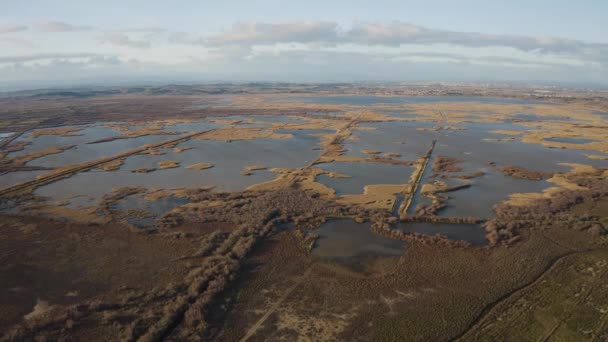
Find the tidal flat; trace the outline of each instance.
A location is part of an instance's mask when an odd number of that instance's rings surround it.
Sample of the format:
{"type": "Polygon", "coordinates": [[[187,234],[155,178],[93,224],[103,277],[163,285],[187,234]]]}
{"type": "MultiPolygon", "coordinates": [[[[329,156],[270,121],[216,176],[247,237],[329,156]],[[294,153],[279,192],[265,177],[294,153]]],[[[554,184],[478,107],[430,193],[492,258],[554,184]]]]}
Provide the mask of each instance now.
{"type": "Polygon", "coordinates": [[[0,247],[3,264],[0,270],[0,327],[5,340],[64,339],[99,340],[102,335],[129,340],[312,340],[321,335],[328,340],[476,340],[520,338],[520,326],[540,338],[556,336],[578,340],[608,337],[604,314],[592,308],[608,304],[599,286],[608,258],[608,103],[582,97],[567,101],[517,94],[513,96],[427,96],[387,95],[372,87],[364,95],[340,88],[334,92],[295,89],[289,92],[243,88],[233,93],[210,95],[193,88],[187,95],[99,95],[77,100],[69,98],[32,98],[0,99],[7,117],[0,129],[0,247]],[[585,289],[581,300],[564,300],[581,285],[585,289]],[[567,316],[548,302],[559,299],[572,314],[567,316]],[[52,103],[54,115],[44,110],[44,100],[52,103]],[[521,301],[531,302],[531,310],[522,310],[521,301]]]}

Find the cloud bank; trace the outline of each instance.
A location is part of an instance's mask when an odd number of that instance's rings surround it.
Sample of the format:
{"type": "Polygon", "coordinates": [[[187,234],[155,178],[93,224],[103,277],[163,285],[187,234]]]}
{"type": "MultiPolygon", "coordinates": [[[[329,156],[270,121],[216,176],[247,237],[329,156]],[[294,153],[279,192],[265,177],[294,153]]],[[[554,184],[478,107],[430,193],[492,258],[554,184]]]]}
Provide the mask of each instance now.
{"type": "Polygon", "coordinates": [[[0,34],[3,34],[12,33],[24,31],[28,29],[28,27],[23,25],[0,25],[0,34]]]}
{"type": "Polygon", "coordinates": [[[565,54],[575,54],[595,58],[599,55],[605,58],[608,54],[608,44],[589,43],[584,41],[554,37],[536,37],[490,34],[432,29],[417,25],[397,21],[390,23],[357,22],[347,29],[342,28],[336,22],[318,21],[297,21],[275,24],[271,23],[255,22],[237,23],[228,30],[195,40],[200,44],[216,47],[231,45],[243,45],[247,46],[286,43],[328,44],[334,45],[349,44],[372,46],[428,45],[445,44],[472,48],[491,47],[507,47],[526,52],[565,54]]]}
{"type": "Polygon", "coordinates": [[[50,78],[65,78],[75,74],[105,77],[112,71],[127,79],[131,74],[140,77],[160,72],[167,77],[195,77],[199,79],[309,81],[348,80],[489,80],[496,81],[536,80],[608,83],[608,44],[556,37],[494,34],[436,29],[400,21],[386,22],[354,22],[348,25],[332,21],[303,20],[279,22],[239,22],[217,32],[182,32],[155,26],[105,28],[54,21],[33,24],[33,31],[26,25],[0,25],[0,77],[20,79],[45,75],[50,78]],[[68,44],[65,36],[55,32],[82,32],[71,37],[68,44]],[[98,53],[101,44],[102,54],[98,53]]]}

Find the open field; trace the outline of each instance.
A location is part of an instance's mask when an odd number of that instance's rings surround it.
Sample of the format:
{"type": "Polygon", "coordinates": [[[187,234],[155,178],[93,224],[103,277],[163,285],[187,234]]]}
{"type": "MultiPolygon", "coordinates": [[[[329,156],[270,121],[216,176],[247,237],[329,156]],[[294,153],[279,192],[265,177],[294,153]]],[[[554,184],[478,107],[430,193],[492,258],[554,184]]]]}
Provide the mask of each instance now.
{"type": "Polygon", "coordinates": [[[101,340],[113,335],[121,340],[357,340],[368,341],[605,340],[608,335],[606,285],[608,257],[608,102],[604,94],[564,90],[537,92],[532,89],[385,87],[281,85],[243,86],[178,86],[12,94],[1,97],[0,186],[0,327],[4,340],[58,339],[101,340]]]}

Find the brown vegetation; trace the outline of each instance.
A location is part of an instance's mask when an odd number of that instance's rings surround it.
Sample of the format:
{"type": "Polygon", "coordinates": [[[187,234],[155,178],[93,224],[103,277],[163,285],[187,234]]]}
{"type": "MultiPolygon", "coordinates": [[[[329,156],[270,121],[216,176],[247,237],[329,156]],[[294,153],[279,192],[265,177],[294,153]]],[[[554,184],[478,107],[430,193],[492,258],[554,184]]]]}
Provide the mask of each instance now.
{"type": "Polygon", "coordinates": [[[200,170],[208,169],[214,167],[214,165],[210,163],[198,163],[196,164],[190,165],[185,168],[189,169],[200,170]]]}
{"type": "Polygon", "coordinates": [[[432,166],[432,170],[436,172],[459,172],[463,169],[456,165],[460,162],[457,160],[449,157],[443,156],[437,156],[434,161],[432,166]]]}
{"type": "Polygon", "coordinates": [[[166,161],[162,161],[158,163],[159,169],[163,169],[176,168],[180,166],[180,163],[177,161],[168,160],[166,161]]]}
{"type": "MultiPolygon", "coordinates": [[[[64,99],[52,104],[54,110],[67,112],[53,119],[58,122],[102,119],[140,119],[143,111],[151,118],[167,117],[165,111],[188,117],[235,114],[348,110],[342,118],[315,116],[333,121],[323,125],[340,128],[335,135],[322,136],[323,156],[302,169],[273,169],[278,178],[240,193],[220,193],[202,189],[161,190],[147,193],[148,199],[179,195],[191,201],[162,216],[151,229],[136,231],[117,222],[113,205],[126,197],[145,192],[144,188],[128,187],[113,190],[89,215],[102,215],[107,220],[85,224],[55,221],[44,217],[19,217],[3,215],[0,221],[2,261],[0,286],[0,326],[7,340],[98,340],[110,338],[122,340],[235,340],[247,335],[260,340],[322,339],[335,340],[449,340],[466,333],[495,304],[541,276],[556,259],[572,252],[604,247],[608,227],[604,212],[591,210],[607,199],[606,172],[590,170],[554,176],[562,189],[536,197],[531,205],[502,204],[496,207],[496,217],[483,225],[490,245],[481,249],[441,236],[405,233],[394,228],[398,221],[386,207],[393,207],[394,193],[414,195],[433,151],[433,147],[416,162],[410,185],[382,185],[367,187],[365,196],[340,198],[331,190],[313,181],[320,171],[312,166],[317,162],[340,161],[403,163],[396,154],[353,159],[343,155],[345,140],[359,121],[385,121],[379,112],[346,106],[268,103],[254,95],[239,96],[230,109],[193,109],[189,106],[202,96],[167,96],[163,98],[124,94],[87,99],[64,99]],[[373,232],[389,238],[409,242],[403,256],[365,258],[378,270],[374,277],[336,263],[317,260],[308,254],[317,236],[313,230],[330,217],[347,217],[359,222],[371,220],[373,232]],[[293,222],[294,229],[273,234],[279,224],[293,222]],[[267,323],[250,331],[263,313],[267,323]]],[[[417,206],[415,217],[403,217],[403,222],[481,223],[478,218],[447,218],[435,216],[443,206],[441,193],[468,186],[468,182],[448,183],[452,176],[435,177],[425,193],[433,198],[433,204],[417,206]]],[[[123,154],[111,158],[68,167],[27,186],[34,187],[93,167],[117,169],[127,155],[123,154]]],[[[234,140],[266,137],[283,138],[271,129],[232,128],[200,135],[204,139],[234,140]]],[[[471,114],[471,106],[485,113],[496,105],[472,104],[437,105],[440,109],[451,108],[450,123],[471,114]]],[[[16,196],[13,190],[3,193],[9,209],[13,202],[35,208],[44,202],[29,191],[16,196]]],[[[46,120],[50,103],[27,99],[23,107],[30,119],[46,120]]],[[[455,160],[438,156],[431,168],[438,173],[461,171],[455,160]]],[[[182,138],[133,152],[160,154],[159,147],[176,148],[182,138]]],[[[538,175],[519,168],[505,167],[506,173],[534,180],[538,175]]],[[[434,107],[423,104],[410,106],[420,110],[420,115],[436,116],[434,107]]],[[[505,104],[506,109],[496,115],[509,115],[522,106],[505,104]]],[[[6,127],[23,127],[25,123],[9,116],[6,127]]],[[[452,177],[465,180],[482,175],[478,172],[452,177]]],[[[16,108],[12,100],[1,99],[6,108],[16,108]]],[[[413,197],[409,195],[403,206],[408,207],[413,197]]],[[[301,126],[318,128],[319,122],[301,126]]]]}
{"type": "Polygon", "coordinates": [[[551,173],[532,171],[525,169],[521,167],[513,166],[509,165],[509,166],[500,167],[499,170],[504,174],[508,176],[520,179],[524,179],[537,181],[549,178],[553,175],[551,173]]]}

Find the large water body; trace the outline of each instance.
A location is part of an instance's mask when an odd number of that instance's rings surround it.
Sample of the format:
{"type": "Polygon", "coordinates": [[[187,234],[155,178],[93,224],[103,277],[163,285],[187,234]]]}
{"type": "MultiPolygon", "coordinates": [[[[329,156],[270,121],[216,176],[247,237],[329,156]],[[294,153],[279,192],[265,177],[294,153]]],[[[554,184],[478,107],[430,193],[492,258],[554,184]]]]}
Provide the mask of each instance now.
{"type": "MultiPolygon", "coordinates": [[[[404,241],[387,238],[371,232],[371,222],[357,223],[350,219],[330,219],[313,231],[319,235],[312,250],[312,256],[345,261],[349,259],[354,260],[371,256],[398,256],[403,254],[406,245],[404,241]]],[[[393,228],[409,233],[417,233],[427,235],[434,235],[439,234],[453,240],[462,240],[470,243],[475,246],[482,246],[486,244],[485,233],[482,227],[478,225],[464,224],[422,223],[400,223],[393,228]]]]}
{"type": "MultiPolygon", "coordinates": [[[[166,125],[163,130],[167,132],[175,132],[179,134],[163,135],[150,135],[133,138],[115,140],[97,143],[90,143],[107,138],[121,135],[125,133],[108,127],[109,122],[83,126],[65,126],[82,128],[82,130],[74,132],[75,136],[44,135],[33,139],[27,134],[15,141],[27,141],[31,143],[22,150],[10,153],[9,157],[21,156],[26,154],[43,150],[50,147],[63,147],[75,145],[75,147],[57,154],[49,155],[32,160],[27,165],[33,166],[56,167],[79,163],[115,155],[128,150],[138,148],[147,144],[156,143],[175,138],[187,133],[200,132],[216,128],[222,127],[223,125],[206,121],[198,121],[166,125]]],[[[130,130],[144,128],[145,124],[128,126],[130,130]]]]}
{"type": "Polygon", "coordinates": [[[160,149],[165,155],[135,155],[128,157],[118,171],[93,171],[83,172],[62,180],[38,188],[35,192],[40,195],[49,197],[55,200],[75,200],[81,206],[94,205],[107,193],[111,192],[113,188],[128,186],[142,186],[148,188],[168,189],[213,186],[215,191],[242,191],[252,185],[274,179],[277,175],[267,170],[254,171],[250,176],[240,175],[246,166],[262,165],[268,168],[302,167],[307,165],[319,156],[320,151],[314,149],[321,139],[304,130],[294,131],[294,139],[259,139],[231,142],[208,140],[190,140],[176,146],[192,148],[179,153],[170,148],[160,149]],[[144,168],[157,168],[159,163],[168,160],[176,161],[181,164],[178,168],[162,169],[147,173],[137,173],[132,171],[144,168]],[[187,169],[187,166],[199,163],[212,163],[214,167],[204,170],[187,169]]]}
{"type": "Polygon", "coordinates": [[[436,102],[472,102],[493,103],[516,104],[549,104],[546,102],[505,98],[472,97],[454,96],[456,97],[442,96],[421,96],[417,97],[413,96],[395,96],[387,97],[381,96],[351,95],[341,95],[337,96],[299,96],[284,98],[277,98],[272,100],[291,101],[299,101],[311,104],[331,104],[354,105],[400,104],[410,104],[436,102]]]}
{"type": "MultiPolygon", "coordinates": [[[[104,138],[120,135],[122,133],[99,123],[99,125],[81,126],[66,126],[60,128],[81,128],[80,131],[73,132],[74,136],[44,135],[32,139],[29,132],[15,140],[15,142],[31,142],[23,150],[10,153],[9,157],[21,156],[26,154],[40,151],[50,147],[58,146],[59,147],[84,144],[104,138]]],[[[33,132],[40,131],[38,130],[34,130],[33,132]]]]}
{"type": "Polygon", "coordinates": [[[11,172],[0,174],[0,188],[5,188],[20,183],[34,179],[38,176],[50,172],[45,170],[35,170],[33,171],[23,171],[11,172]]]}
{"type": "Polygon", "coordinates": [[[57,154],[48,155],[32,160],[26,165],[50,167],[58,167],[86,162],[106,157],[110,157],[129,150],[139,148],[145,145],[160,142],[178,137],[170,135],[149,135],[135,138],[125,139],[120,139],[106,142],[91,144],[85,144],[79,145],[73,148],[57,154]]]}
{"type": "MultiPolygon", "coordinates": [[[[602,167],[608,166],[606,161],[588,159],[585,154],[604,154],[594,151],[563,149],[552,149],[536,144],[529,144],[518,141],[486,141],[490,139],[506,137],[489,132],[493,130],[511,130],[524,131],[534,129],[514,122],[480,123],[471,122],[458,124],[467,130],[457,131],[428,131],[436,124],[431,122],[400,122],[362,123],[361,127],[375,130],[353,130],[354,139],[345,141],[346,155],[364,157],[363,149],[401,153],[400,160],[415,160],[425,154],[433,138],[438,139],[434,155],[443,155],[462,160],[463,173],[483,170],[487,175],[473,180],[473,187],[448,194],[448,207],[440,214],[451,216],[472,216],[491,217],[493,205],[508,198],[510,192],[538,192],[552,185],[544,181],[536,182],[505,177],[487,163],[496,162],[499,166],[513,165],[532,170],[550,172],[565,172],[570,168],[559,163],[579,163],[602,167]]],[[[114,187],[132,185],[160,188],[215,186],[217,191],[241,191],[251,185],[273,179],[276,175],[266,170],[256,171],[249,177],[239,174],[245,166],[261,164],[268,167],[303,167],[318,157],[319,138],[315,134],[333,132],[330,130],[279,130],[278,133],[292,133],[294,138],[285,140],[263,139],[230,142],[190,140],[178,146],[194,148],[177,154],[171,149],[162,149],[166,154],[161,156],[139,155],[129,157],[120,170],[112,172],[95,171],[85,172],[38,189],[37,193],[61,200],[78,196],[81,205],[94,204],[114,187]],[[131,173],[137,168],[157,168],[159,161],[174,160],[181,162],[180,168],[156,171],[148,174],[131,173]],[[212,163],[216,167],[206,170],[189,170],[184,167],[197,163],[212,163]]],[[[28,165],[54,167],[79,163],[112,155],[147,144],[175,138],[175,135],[161,135],[117,140],[95,144],[86,143],[122,133],[100,124],[86,126],[74,137],[44,136],[32,139],[21,137],[16,141],[29,139],[33,143],[14,156],[54,146],[77,145],[74,149],[32,160],[28,165]]],[[[372,163],[331,163],[317,165],[328,170],[354,176],[346,179],[319,176],[318,181],[335,189],[338,194],[362,193],[365,184],[405,184],[412,172],[410,167],[372,163]]],[[[291,116],[242,115],[216,118],[232,120],[255,120],[266,126],[270,123],[303,123],[304,119],[291,116]]],[[[185,133],[223,127],[207,120],[169,125],[164,128],[185,133]]],[[[22,171],[4,174],[0,178],[0,186],[4,187],[32,179],[48,171],[22,171]]],[[[358,101],[386,100],[392,98],[380,97],[356,97],[358,101]]],[[[426,172],[422,182],[428,182],[433,172],[426,172]]],[[[426,199],[417,196],[412,207],[426,199]]],[[[447,100],[441,97],[426,100],[447,100]]],[[[456,101],[464,98],[447,98],[456,101]]]]}
{"type": "Polygon", "coordinates": [[[390,152],[402,154],[398,159],[415,161],[426,153],[436,133],[432,131],[419,129],[430,129],[436,125],[432,123],[395,121],[397,122],[390,122],[368,123],[360,124],[361,130],[354,130],[352,134],[353,138],[345,140],[344,147],[347,151],[343,154],[347,156],[366,157],[370,157],[361,151],[365,150],[373,150],[385,153],[390,152]]]}
{"type": "MultiPolygon", "coordinates": [[[[537,144],[530,144],[519,141],[499,141],[485,140],[498,137],[490,130],[503,129],[503,125],[515,125],[510,123],[476,124],[472,123],[463,125],[468,130],[456,131],[440,131],[437,136],[438,141],[435,147],[434,156],[446,156],[461,161],[457,165],[461,167],[463,174],[480,171],[486,174],[471,180],[472,186],[468,188],[448,193],[447,207],[438,213],[443,216],[471,216],[485,218],[493,217],[493,206],[509,198],[509,194],[521,192],[540,192],[553,185],[546,181],[533,181],[506,176],[488,163],[493,162],[500,166],[512,165],[535,171],[550,172],[567,172],[571,168],[561,163],[579,163],[602,167],[608,166],[606,161],[588,159],[585,154],[597,154],[597,152],[580,150],[562,149],[553,149],[537,144]]],[[[423,184],[433,180],[434,171],[426,171],[422,179],[423,184]]],[[[419,203],[425,203],[419,195],[412,204],[412,210],[419,203]]]]}

